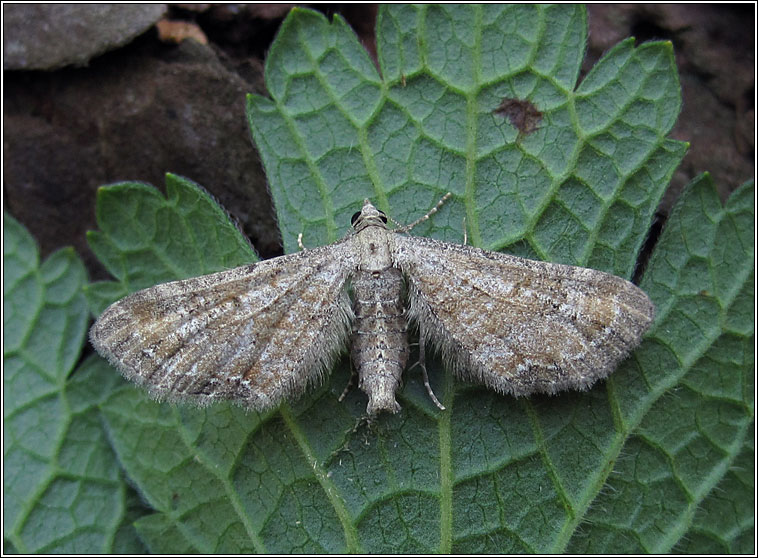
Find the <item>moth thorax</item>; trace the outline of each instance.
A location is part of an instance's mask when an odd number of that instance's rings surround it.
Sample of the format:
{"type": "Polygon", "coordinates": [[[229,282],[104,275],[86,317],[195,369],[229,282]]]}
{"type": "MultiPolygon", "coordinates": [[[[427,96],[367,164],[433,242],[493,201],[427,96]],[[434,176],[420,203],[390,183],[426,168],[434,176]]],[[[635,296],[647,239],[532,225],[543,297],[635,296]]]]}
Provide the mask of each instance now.
{"type": "Polygon", "coordinates": [[[392,268],[393,264],[389,243],[387,228],[379,227],[369,227],[362,230],[358,236],[360,255],[359,269],[366,271],[378,271],[382,273],[389,268],[392,268]]]}

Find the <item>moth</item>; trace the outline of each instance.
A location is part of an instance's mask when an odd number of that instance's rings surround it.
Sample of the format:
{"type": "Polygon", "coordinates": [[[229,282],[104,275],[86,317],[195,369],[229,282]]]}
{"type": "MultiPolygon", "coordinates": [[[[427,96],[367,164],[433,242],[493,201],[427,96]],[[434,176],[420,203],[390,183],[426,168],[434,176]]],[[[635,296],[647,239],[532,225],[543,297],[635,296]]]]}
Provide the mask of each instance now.
{"type": "MultiPolygon", "coordinates": [[[[303,393],[309,384],[320,381],[348,342],[361,389],[368,395],[367,414],[400,411],[396,396],[409,355],[408,324],[418,326],[422,359],[425,345],[434,345],[457,377],[515,396],[589,388],[596,380],[608,376],[639,342],[654,318],[654,305],[642,290],[622,278],[591,269],[525,259],[501,253],[404,234],[411,227],[389,230],[387,216],[365,199],[362,209],[352,217],[352,231],[335,243],[204,276],[157,285],[130,295],[107,307],[91,329],[90,341],[126,378],[146,388],[156,398],[205,405],[218,400],[232,400],[254,410],[266,410],[303,393]]],[[[443,409],[429,387],[422,361],[425,384],[434,402],[443,409]]]]}

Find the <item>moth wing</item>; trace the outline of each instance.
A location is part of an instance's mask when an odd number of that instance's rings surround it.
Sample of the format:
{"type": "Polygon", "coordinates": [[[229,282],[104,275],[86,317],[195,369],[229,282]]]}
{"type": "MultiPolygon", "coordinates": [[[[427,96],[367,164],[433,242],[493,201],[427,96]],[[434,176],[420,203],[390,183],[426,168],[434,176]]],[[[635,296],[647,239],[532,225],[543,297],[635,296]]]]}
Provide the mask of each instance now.
{"type": "Polygon", "coordinates": [[[328,367],[346,342],[353,314],[344,284],[356,265],[351,241],[349,237],[337,243],[209,275],[159,285],[137,292],[109,306],[92,326],[90,338],[94,347],[128,378],[147,388],[158,399],[187,400],[203,405],[219,399],[231,399],[257,411],[273,407],[287,397],[299,394],[328,367]]]}
{"type": "Polygon", "coordinates": [[[645,293],[627,280],[596,270],[529,260],[509,255],[424,238],[395,235],[393,253],[396,265],[405,273],[409,284],[410,318],[418,324],[421,334],[438,348],[447,362],[452,362],[457,375],[467,380],[484,384],[503,393],[525,395],[537,392],[553,393],[566,389],[585,389],[614,370],[618,363],[637,345],[653,320],[655,308],[645,293]]]}

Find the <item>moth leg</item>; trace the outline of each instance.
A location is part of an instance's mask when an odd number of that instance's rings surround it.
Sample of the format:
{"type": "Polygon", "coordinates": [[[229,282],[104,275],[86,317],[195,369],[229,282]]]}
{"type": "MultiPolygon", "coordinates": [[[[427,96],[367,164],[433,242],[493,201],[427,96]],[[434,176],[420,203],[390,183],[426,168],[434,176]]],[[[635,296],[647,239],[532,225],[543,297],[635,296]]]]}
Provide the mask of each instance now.
{"type": "Polygon", "coordinates": [[[340,402],[342,402],[352,388],[353,386],[354,379],[357,375],[357,372],[354,367],[351,358],[350,363],[351,374],[349,380],[342,393],[337,400],[340,402]]]}
{"type": "Polygon", "coordinates": [[[424,336],[420,325],[419,340],[419,360],[411,368],[415,367],[417,365],[421,367],[423,381],[429,396],[438,408],[443,411],[447,409],[438,401],[430,385],[425,363],[424,336]]]}
{"type": "MultiPolygon", "coordinates": [[[[362,415],[356,420],[354,425],[343,433],[343,443],[335,450],[330,455],[327,461],[336,460],[341,453],[350,451],[349,444],[353,437],[363,425],[372,426],[372,418],[365,415],[362,415]]],[[[364,445],[370,444],[364,438],[364,445]]],[[[338,459],[341,466],[341,458],[338,459]]]]}
{"type": "Polygon", "coordinates": [[[297,240],[298,246],[301,251],[305,251],[307,250],[302,241],[303,235],[303,233],[299,233],[298,236],[297,240]]]}
{"type": "Polygon", "coordinates": [[[463,220],[463,244],[464,246],[467,245],[467,238],[466,219],[464,215],[463,220]]]}

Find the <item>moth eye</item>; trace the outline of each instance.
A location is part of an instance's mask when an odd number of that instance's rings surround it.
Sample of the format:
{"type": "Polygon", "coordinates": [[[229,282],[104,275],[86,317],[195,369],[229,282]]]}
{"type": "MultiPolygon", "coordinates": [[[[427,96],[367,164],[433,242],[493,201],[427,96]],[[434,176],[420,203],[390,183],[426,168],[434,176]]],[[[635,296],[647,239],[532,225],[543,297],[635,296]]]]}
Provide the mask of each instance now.
{"type": "Polygon", "coordinates": [[[379,215],[381,220],[386,224],[388,221],[387,217],[383,212],[379,211],[379,215]]]}
{"type": "Polygon", "coordinates": [[[352,217],[351,218],[351,225],[355,225],[356,221],[357,221],[361,214],[361,212],[359,211],[355,213],[354,213],[352,217]]]}

